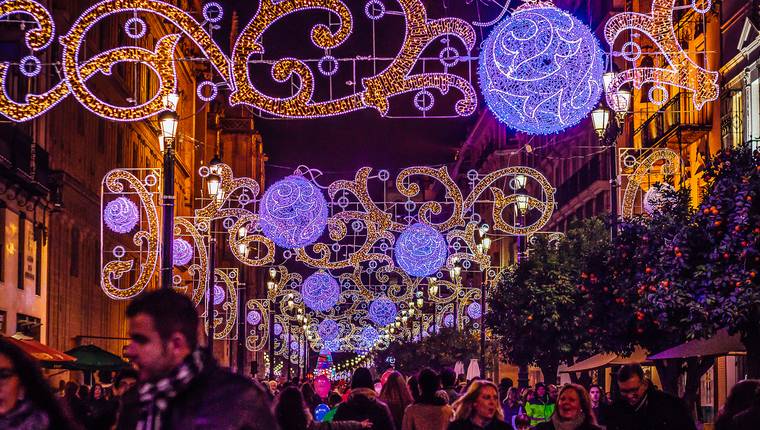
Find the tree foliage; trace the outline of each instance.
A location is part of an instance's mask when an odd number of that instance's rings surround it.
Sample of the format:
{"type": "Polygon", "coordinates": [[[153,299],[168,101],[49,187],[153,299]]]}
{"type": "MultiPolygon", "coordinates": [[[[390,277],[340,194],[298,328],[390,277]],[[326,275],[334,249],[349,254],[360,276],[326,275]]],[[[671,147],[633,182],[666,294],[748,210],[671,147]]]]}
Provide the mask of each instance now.
{"type": "Polygon", "coordinates": [[[422,341],[414,343],[394,342],[386,350],[378,352],[374,361],[378,369],[384,369],[392,367],[405,374],[415,373],[426,366],[438,370],[448,367],[453,367],[457,361],[462,361],[466,367],[470,359],[479,357],[479,338],[475,332],[467,330],[459,331],[454,328],[441,328],[438,333],[424,337],[422,341]]]}

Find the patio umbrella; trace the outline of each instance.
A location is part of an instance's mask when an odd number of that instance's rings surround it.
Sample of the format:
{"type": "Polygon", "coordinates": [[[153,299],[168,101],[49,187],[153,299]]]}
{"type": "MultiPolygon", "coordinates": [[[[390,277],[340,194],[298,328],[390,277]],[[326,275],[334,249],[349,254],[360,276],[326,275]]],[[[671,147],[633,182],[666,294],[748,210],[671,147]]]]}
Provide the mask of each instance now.
{"type": "Polygon", "coordinates": [[[73,363],[77,358],[47,346],[29,337],[21,335],[15,335],[10,337],[2,337],[6,340],[14,344],[38,361],[43,368],[56,367],[65,363],[73,363]]]}
{"type": "Polygon", "coordinates": [[[613,353],[598,354],[574,364],[560,371],[560,372],[565,373],[580,372],[598,369],[609,366],[631,364],[648,364],[647,358],[648,352],[637,346],[630,356],[624,356],[613,353]]]}
{"type": "Polygon", "coordinates": [[[698,339],[689,341],[648,357],[651,360],[657,360],[681,358],[706,357],[736,355],[746,355],[746,348],[742,343],[739,334],[729,335],[727,330],[724,329],[717,332],[713,337],[706,339],[698,339]]]}
{"type": "Polygon", "coordinates": [[[67,364],[62,367],[72,370],[94,371],[101,370],[119,370],[130,366],[128,363],[117,356],[94,345],[79,346],[65,352],[72,356],[76,357],[76,362],[67,364]]]}
{"type": "Polygon", "coordinates": [[[481,373],[477,359],[471,359],[469,364],[468,367],[466,377],[468,381],[475,378],[479,378],[481,375],[481,373]]]}

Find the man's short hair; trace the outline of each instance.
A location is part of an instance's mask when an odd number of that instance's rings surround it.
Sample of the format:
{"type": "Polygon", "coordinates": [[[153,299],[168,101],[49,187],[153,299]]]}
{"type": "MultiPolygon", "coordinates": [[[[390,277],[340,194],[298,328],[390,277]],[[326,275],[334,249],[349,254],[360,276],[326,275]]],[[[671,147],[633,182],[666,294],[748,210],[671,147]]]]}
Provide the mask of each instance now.
{"type": "Polygon", "coordinates": [[[160,289],[140,295],[128,305],[126,312],[127,318],[132,318],[142,313],[152,317],[155,328],[163,341],[168,341],[176,331],[184,335],[190,348],[194,349],[198,342],[197,336],[198,316],[191,300],[186,296],[169,289],[160,289]]]}
{"type": "Polygon", "coordinates": [[[644,372],[642,368],[639,364],[628,364],[622,366],[619,370],[617,374],[617,382],[624,382],[630,380],[633,376],[638,376],[640,380],[644,381],[644,372]]]}
{"type": "Polygon", "coordinates": [[[137,371],[131,368],[126,368],[119,372],[116,376],[114,380],[114,387],[120,388],[124,379],[132,379],[137,380],[139,375],[137,371]]]}
{"type": "Polygon", "coordinates": [[[456,383],[456,378],[457,376],[454,370],[450,368],[445,368],[441,371],[440,376],[442,385],[446,388],[454,386],[456,383]]]}

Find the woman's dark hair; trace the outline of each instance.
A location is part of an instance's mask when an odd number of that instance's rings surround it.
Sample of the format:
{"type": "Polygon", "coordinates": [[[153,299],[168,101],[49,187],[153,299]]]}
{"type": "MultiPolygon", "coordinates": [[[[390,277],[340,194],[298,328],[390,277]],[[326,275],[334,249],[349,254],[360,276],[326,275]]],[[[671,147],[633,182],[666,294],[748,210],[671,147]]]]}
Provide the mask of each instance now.
{"type": "Polygon", "coordinates": [[[84,400],[85,399],[89,398],[90,394],[90,390],[88,386],[86,385],[80,385],[78,389],[78,394],[80,398],[84,400]]]}
{"type": "Polygon", "coordinates": [[[725,404],[721,410],[715,422],[715,430],[726,430],[732,428],[733,417],[754,405],[760,398],[760,380],[744,380],[737,383],[732,389],[726,400],[725,404]]]}
{"type": "Polygon", "coordinates": [[[16,345],[0,337],[0,354],[4,355],[11,361],[15,373],[19,379],[25,391],[25,399],[37,408],[45,412],[48,416],[51,429],[71,429],[75,428],[64,412],[54,395],[51,388],[43,376],[36,362],[16,345]]]}
{"type": "Polygon", "coordinates": [[[282,390],[277,397],[275,402],[274,411],[275,417],[279,424],[281,430],[302,430],[306,429],[309,421],[307,414],[303,396],[301,392],[298,388],[290,386],[282,390]]]}
{"type": "Polygon", "coordinates": [[[416,376],[411,376],[408,380],[407,384],[414,400],[416,402],[418,401],[420,397],[420,393],[418,380],[416,376]]]}
{"type": "Polygon", "coordinates": [[[90,391],[90,396],[89,396],[91,400],[97,400],[95,399],[95,395],[96,387],[100,389],[101,400],[105,398],[105,392],[103,386],[100,384],[94,384],[91,390],[90,391]]]}
{"type": "Polygon", "coordinates": [[[441,387],[439,374],[429,368],[423,368],[419,373],[418,378],[420,394],[418,401],[418,403],[440,405],[447,404],[446,400],[436,396],[436,393],[441,387]]]}
{"type": "Polygon", "coordinates": [[[370,370],[364,367],[360,367],[355,370],[352,376],[351,383],[351,389],[361,388],[365,388],[374,389],[374,384],[370,370]]]}

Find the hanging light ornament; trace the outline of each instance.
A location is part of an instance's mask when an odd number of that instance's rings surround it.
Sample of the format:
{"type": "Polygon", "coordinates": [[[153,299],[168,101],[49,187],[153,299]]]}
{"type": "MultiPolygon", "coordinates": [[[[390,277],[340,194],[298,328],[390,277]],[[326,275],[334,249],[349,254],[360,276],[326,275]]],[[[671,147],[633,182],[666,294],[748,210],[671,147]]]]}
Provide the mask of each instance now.
{"type": "Polygon", "coordinates": [[[128,233],[133,230],[139,220],[139,214],[137,206],[133,201],[125,197],[119,197],[105,205],[103,217],[104,221],[110,230],[116,233],[128,233]]]}
{"type": "Polygon", "coordinates": [[[301,248],[315,242],[322,234],[327,224],[328,209],[326,201],[321,191],[311,182],[301,176],[293,175],[276,182],[266,191],[262,199],[260,214],[260,225],[265,235],[281,247],[290,249],[301,248]]]}
{"type": "Polygon", "coordinates": [[[481,318],[482,314],[482,309],[480,303],[476,302],[472,302],[467,308],[467,314],[471,319],[475,320],[481,318]]]}
{"type": "Polygon", "coordinates": [[[436,273],[445,263],[448,253],[447,244],[443,235],[431,226],[420,223],[415,223],[405,229],[400,236],[394,247],[394,254],[397,264],[407,273],[413,276],[422,277],[436,273]]]}
{"type": "MultiPolygon", "coordinates": [[[[215,306],[220,304],[224,302],[225,298],[225,291],[223,287],[219,285],[215,285],[214,288],[214,299],[213,303],[215,306]]],[[[207,304],[209,300],[210,302],[210,295],[208,290],[207,290],[206,294],[206,298],[207,304]]]]}
{"type": "Polygon", "coordinates": [[[262,320],[262,318],[261,313],[255,310],[251,310],[253,311],[249,311],[246,317],[246,321],[251,325],[258,325],[262,320]]]}
{"type": "Polygon", "coordinates": [[[511,16],[504,19],[495,27],[483,43],[479,61],[479,75],[482,93],[489,108],[500,121],[517,130],[531,134],[547,134],[559,132],[581,121],[597,105],[603,90],[602,76],[604,67],[603,54],[597,39],[587,27],[577,19],[549,3],[531,1],[517,8],[511,16]]]}
{"type": "Polygon", "coordinates": [[[175,238],[173,242],[173,262],[174,266],[184,266],[188,264],[191,260],[193,256],[193,248],[190,243],[185,240],[181,238],[175,238]]]}
{"type": "Polygon", "coordinates": [[[672,186],[666,183],[657,183],[648,189],[644,195],[642,201],[642,205],[644,210],[647,214],[652,215],[657,211],[660,210],[671,202],[671,196],[676,190],[672,186]]]}
{"type": "Polygon", "coordinates": [[[319,324],[318,329],[318,333],[320,337],[324,341],[332,341],[339,337],[340,332],[340,328],[339,324],[335,321],[331,319],[325,319],[319,324]]]}
{"type": "Polygon", "coordinates": [[[368,326],[362,329],[360,336],[362,341],[363,346],[368,348],[372,346],[376,342],[380,335],[376,328],[368,326]]]}
{"type": "Polygon", "coordinates": [[[304,303],[312,310],[323,312],[327,311],[333,307],[339,300],[341,290],[340,286],[336,280],[328,274],[320,271],[309,276],[304,282],[302,288],[302,295],[304,303]]]}
{"type": "Polygon", "coordinates": [[[394,322],[397,312],[396,304],[387,297],[382,297],[374,300],[370,305],[369,312],[369,316],[371,320],[380,326],[386,326],[394,322]]]}

